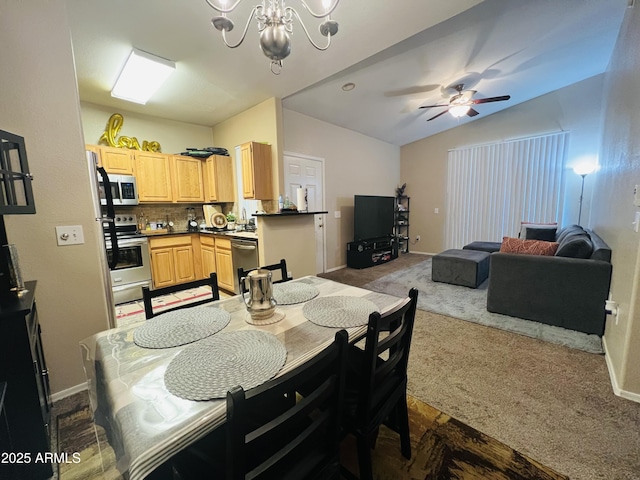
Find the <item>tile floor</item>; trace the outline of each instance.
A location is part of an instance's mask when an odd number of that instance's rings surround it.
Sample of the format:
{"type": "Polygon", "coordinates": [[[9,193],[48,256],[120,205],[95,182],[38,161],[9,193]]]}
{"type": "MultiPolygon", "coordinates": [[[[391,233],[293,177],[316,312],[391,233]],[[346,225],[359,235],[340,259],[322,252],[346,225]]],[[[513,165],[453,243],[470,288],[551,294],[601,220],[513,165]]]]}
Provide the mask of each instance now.
{"type": "MultiPolygon", "coordinates": [[[[181,303],[188,303],[194,301],[203,299],[207,297],[211,297],[211,289],[206,286],[186,290],[172,294],[152,299],[152,306],[155,313],[160,312],[181,303]]],[[[116,305],[116,326],[120,327],[143,321],[145,320],[144,307],[142,300],[116,305]]],[[[230,295],[220,292],[221,298],[229,297],[230,295]]]]}

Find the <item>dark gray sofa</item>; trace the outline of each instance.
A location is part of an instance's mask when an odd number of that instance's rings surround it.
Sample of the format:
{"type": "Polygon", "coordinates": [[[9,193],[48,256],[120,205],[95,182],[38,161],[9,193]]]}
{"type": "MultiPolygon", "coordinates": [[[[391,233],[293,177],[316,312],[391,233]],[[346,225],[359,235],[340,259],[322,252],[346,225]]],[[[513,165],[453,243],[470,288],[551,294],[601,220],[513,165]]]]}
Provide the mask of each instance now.
{"type": "Polygon", "coordinates": [[[556,256],[525,255],[496,252],[491,255],[487,304],[486,310],[601,336],[604,332],[605,318],[605,301],[608,297],[612,271],[610,247],[596,234],[592,231],[573,225],[558,232],[556,236],[559,246],[556,256]]]}

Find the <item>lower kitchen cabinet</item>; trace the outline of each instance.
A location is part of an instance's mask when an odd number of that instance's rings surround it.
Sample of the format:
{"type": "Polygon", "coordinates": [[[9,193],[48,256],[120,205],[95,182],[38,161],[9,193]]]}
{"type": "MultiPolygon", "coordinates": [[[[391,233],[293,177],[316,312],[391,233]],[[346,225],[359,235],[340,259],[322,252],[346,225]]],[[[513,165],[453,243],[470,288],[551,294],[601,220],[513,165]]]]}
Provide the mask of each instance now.
{"type": "Polygon", "coordinates": [[[149,238],[149,248],[151,260],[152,276],[154,288],[159,288],[195,280],[197,278],[195,264],[194,248],[192,244],[192,239],[191,235],[179,235],[159,238],[149,238]]]}
{"type": "Polygon", "coordinates": [[[36,281],[26,282],[27,291],[23,296],[0,301],[0,380],[6,383],[6,392],[3,405],[7,420],[11,449],[7,454],[16,456],[12,462],[12,478],[39,479],[49,478],[53,475],[52,464],[43,460],[43,454],[50,451],[50,415],[51,405],[48,374],[41,339],[41,331],[36,308],[35,295],[36,281]]]}
{"type": "Polygon", "coordinates": [[[201,252],[202,274],[202,278],[207,278],[210,274],[216,272],[216,263],[215,244],[215,240],[213,236],[209,235],[200,235],[201,252]]]}
{"type": "Polygon", "coordinates": [[[231,241],[229,238],[217,237],[215,240],[215,256],[218,280],[219,287],[230,292],[234,292],[234,277],[235,273],[233,267],[231,247],[231,241]]]}

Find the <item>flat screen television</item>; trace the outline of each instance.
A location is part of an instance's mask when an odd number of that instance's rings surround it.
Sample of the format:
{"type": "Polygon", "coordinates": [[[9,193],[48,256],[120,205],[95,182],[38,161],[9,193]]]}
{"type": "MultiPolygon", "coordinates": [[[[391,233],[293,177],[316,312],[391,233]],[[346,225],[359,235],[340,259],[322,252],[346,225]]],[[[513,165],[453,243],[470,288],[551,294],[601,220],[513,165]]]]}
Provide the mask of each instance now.
{"type": "Polygon", "coordinates": [[[354,240],[358,241],[391,236],[393,233],[394,225],[395,197],[389,196],[380,196],[356,195],[354,198],[354,240]]]}

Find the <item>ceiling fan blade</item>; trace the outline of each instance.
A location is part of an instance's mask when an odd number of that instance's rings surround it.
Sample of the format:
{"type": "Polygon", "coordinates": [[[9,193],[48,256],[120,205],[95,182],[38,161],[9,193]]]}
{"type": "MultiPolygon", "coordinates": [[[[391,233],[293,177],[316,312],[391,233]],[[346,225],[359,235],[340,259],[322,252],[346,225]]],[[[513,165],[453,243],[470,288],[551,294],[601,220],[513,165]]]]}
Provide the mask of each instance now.
{"type": "Polygon", "coordinates": [[[431,118],[430,118],[426,121],[430,121],[435,119],[445,114],[449,111],[448,107],[447,109],[431,118]]]}
{"type": "Polygon", "coordinates": [[[508,100],[510,99],[510,95],[506,95],[504,96],[492,97],[473,100],[470,100],[469,103],[474,104],[479,104],[493,102],[503,101],[508,100]]]}
{"type": "Polygon", "coordinates": [[[479,114],[479,112],[472,108],[471,107],[467,113],[468,116],[471,117],[475,116],[479,114]]]}
{"type": "Polygon", "coordinates": [[[419,108],[421,109],[426,108],[443,107],[448,107],[451,105],[447,104],[440,104],[436,105],[432,105],[420,106],[419,108]]]}

